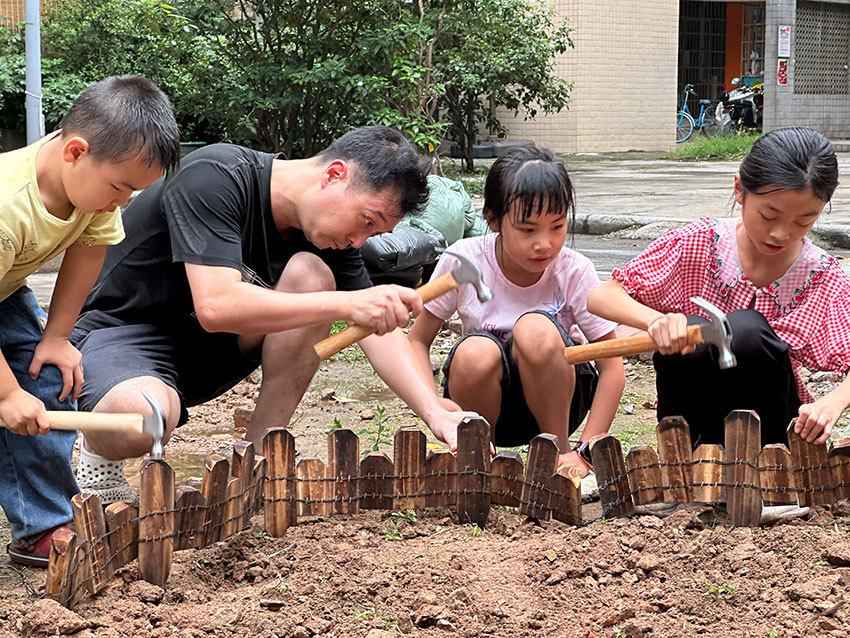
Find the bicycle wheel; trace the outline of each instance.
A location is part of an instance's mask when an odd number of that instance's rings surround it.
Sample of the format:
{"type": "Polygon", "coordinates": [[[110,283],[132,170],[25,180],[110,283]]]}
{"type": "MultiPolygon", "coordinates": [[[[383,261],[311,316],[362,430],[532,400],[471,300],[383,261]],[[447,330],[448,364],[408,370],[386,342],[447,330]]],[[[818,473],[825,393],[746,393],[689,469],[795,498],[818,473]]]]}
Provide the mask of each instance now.
{"type": "Polygon", "coordinates": [[[707,110],[704,115],[700,128],[701,133],[709,137],[714,137],[720,134],[722,128],[715,119],[714,115],[707,110]]]}
{"type": "Polygon", "coordinates": [[[677,115],[676,143],[682,143],[689,138],[693,132],[694,125],[694,121],[691,115],[681,110],[677,115]]]}

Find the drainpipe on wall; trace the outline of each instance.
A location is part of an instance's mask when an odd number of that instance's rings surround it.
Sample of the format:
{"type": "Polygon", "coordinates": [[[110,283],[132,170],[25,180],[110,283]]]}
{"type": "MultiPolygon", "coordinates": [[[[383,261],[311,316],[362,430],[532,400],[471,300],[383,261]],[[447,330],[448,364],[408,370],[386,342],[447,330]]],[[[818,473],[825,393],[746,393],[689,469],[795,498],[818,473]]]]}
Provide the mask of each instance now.
{"type": "Polygon", "coordinates": [[[25,0],[25,45],[26,67],[26,93],[25,100],[27,144],[31,144],[45,135],[42,108],[41,57],[40,30],[40,0],[25,0]]]}

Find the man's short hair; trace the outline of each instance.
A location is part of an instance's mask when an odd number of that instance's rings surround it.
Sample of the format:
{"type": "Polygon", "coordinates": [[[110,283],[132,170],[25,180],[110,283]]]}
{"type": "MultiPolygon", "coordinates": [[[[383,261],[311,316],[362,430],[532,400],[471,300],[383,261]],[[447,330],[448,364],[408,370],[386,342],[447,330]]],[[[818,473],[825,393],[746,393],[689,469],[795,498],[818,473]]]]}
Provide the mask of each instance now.
{"type": "Polygon", "coordinates": [[[115,163],[138,157],[149,166],[158,165],[167,171],[175,170],[180,160],[179,132],[169,99],[151,80],[135,75],[111,76],[90,86],[81,93],[63,119],[61,125],[63,136],[79,135],[87,140],[92,157],[97,160],[115,163]]]}
{"type": "Polygon", "coordinates": [[[398,188],[401,192],[401,208],[404,215],[420,213],[427,202],[429,191],[427,179],[432,162],[430,158],[420,155],[406,138],[396,130],[383,126],[367,126],[352,130],[339,138],[316,156],[323,160],[350,160],[357,166],[353,172],[356,186],[368,186],[377,191],[389,187],[398,188]]]}

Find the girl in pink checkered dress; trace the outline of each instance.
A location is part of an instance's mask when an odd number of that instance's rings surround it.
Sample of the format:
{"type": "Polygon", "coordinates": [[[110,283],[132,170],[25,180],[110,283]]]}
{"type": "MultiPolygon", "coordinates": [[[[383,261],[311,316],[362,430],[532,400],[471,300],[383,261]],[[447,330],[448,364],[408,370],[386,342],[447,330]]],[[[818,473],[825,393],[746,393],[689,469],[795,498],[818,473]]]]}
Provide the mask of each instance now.
{"type": "Polygon", "coordinates": [[[829,141],[814,130],[794,127],[772,131],[756,141],[734,179],[734,198],[742,208],[741,218],[703,219],[663,235],[623,267],[613,270],[612,279],[590,293],[587,309],[600,316],[647,331],[660,346],[654,360],[657,375],[658,419],[679,414],[689,422],[693,445],[723,442],[723,419],[734,409],[753,409],[761,418],[762,443],[787,443],[786,428],[796,418],[795,430],[808,441],[822,444],[829,438],[837,420],[850,403],[850,379],[815,401],[799,376],[802,367],[845,375],[850,365],[850,281],[835,259],[817,247],[806,237],[838,185],[837,159],[829,141]],[[686,325],[707,322],[701,309],[690,301],[694,296],[704,297],[727,314],[733,332],[732,349],[739,361],[735,369],[719,370],[715,346],[687,346],[686,325]]]}

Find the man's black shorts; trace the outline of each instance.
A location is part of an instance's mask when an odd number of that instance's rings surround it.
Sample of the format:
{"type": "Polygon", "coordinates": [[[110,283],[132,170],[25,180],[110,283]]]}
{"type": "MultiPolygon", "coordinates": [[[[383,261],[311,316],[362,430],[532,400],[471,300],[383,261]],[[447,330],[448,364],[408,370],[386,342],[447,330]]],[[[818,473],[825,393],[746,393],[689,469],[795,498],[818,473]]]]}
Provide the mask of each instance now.
{"type": "Polygon", "coordinates": [[[208,333],[200,328],[168,333],[163,332],[161,328],[150,323],[94,329],[90,333],[76,327],[71,334],[71,341],[82,353],[85,381],[79,401],[79,410],[90,411],[111,388],[128,379],[146,376],[158,378],[176,390],[181,400],[181,426],[188,418],[187,407],[203,403],[222,394],[250,374],[260,364],[259,355],[251,357],[240,351],[236,335],[229,333],[208,333]]]}

